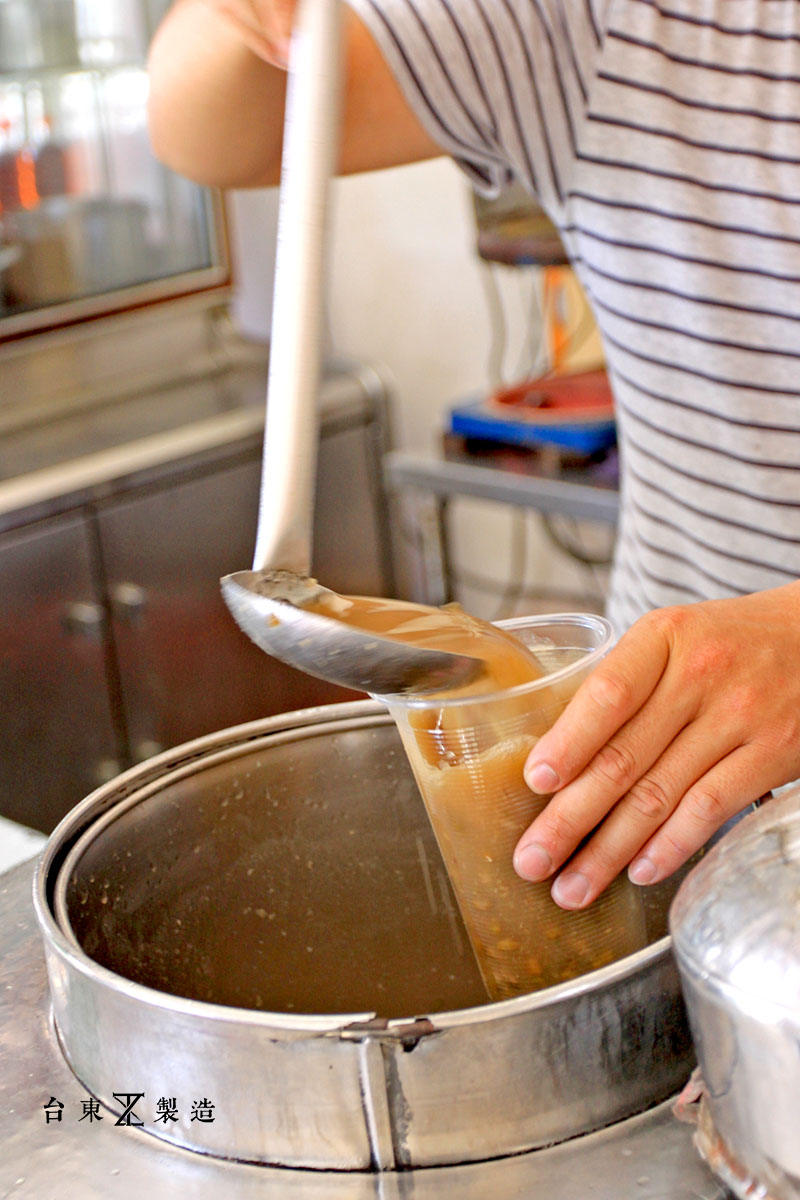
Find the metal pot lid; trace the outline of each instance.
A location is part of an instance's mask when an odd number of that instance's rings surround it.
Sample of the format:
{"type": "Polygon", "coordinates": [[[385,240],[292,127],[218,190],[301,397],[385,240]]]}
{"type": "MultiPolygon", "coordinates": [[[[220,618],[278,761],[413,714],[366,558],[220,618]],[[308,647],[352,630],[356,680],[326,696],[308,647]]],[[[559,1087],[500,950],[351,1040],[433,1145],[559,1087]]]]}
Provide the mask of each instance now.
{"type": "Polygon", "coordinates": [[[681,885],[670,910],[670,928],[679,967],[734,995],[736,1003],[746,1004],[747,999],[800,1014],[800,785],[796,785],[741,821],[706,855],[681,885]]]}

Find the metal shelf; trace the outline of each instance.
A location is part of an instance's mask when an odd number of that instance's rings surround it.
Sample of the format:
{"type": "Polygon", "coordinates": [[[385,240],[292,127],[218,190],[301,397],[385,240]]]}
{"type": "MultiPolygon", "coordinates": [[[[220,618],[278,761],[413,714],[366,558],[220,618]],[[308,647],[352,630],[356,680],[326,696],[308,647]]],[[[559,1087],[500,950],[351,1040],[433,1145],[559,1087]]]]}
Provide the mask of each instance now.
{"type": "Polygon", "coordinates": [[[417,489],[438,497],[446,501],[456,496],[468,496],[531,509],[545,513],[558,513],[581,519],[616,524],[619,512],[619,494],[614,488],[572,478],[512,471],[478,461],[451,460],[432,455],[414,454],[399,451],[388,454],[384,461],[384,471],[388,486],[393,490],[417,489]]]}

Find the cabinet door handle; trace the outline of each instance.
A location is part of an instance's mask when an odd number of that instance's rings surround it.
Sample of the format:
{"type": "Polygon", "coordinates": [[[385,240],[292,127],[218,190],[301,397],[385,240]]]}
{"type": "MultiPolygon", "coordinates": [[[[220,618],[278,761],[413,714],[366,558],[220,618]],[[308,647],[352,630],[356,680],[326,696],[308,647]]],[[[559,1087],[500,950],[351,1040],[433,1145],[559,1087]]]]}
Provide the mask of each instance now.
{"type": "Polygon", "coordinates": [[[86,636],[101,636],[104,630],[106,622],[106,614],[102,605],[92,602],[76,601],[66,607],[63,617],[63,624],[69,632],[86,636]]]}
{"type": "Polygon", "coordinates": [[[112,589],[112,601],[115,612],[121,619],[132,621],[141,617],[147,604],[147,594],[144,588],[134,582],[122,582],[112,589]]]}
{"type": "Polygon", "coordinates": [[[113,758],[104,758],[95,762],[92,772],[93,777],[96,785],[102,785],[109,782],[117,776],[122,769],[120,762],[113,758]]]}
{"type": "Polygon", "coordinates": [[[162,743],[153,739],[144,739],[136,744],[133,757],[135,763],[140,763],[163,752],[165,747],[162,743]]]}

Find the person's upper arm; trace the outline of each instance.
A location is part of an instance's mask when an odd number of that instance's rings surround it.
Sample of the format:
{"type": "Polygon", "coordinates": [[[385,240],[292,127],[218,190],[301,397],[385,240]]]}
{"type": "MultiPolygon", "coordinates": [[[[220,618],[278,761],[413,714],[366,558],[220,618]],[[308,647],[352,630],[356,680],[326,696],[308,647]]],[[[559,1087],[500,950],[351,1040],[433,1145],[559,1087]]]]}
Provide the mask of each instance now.
{"type": "MultiPolygon", "coordinates": [[[[151,46],[149,122],[152,144],[158,157],[179,172],[202,183],[225,187],[269,186],[279,181],[286,79],[284,72],[261,59],[246,45],[235,29],[203,0],[178,0],[163,22],[151,46]]],[[[339,171],[347,173],[392,166],[433,157],[443,152],[415,116],[368,30],[348,9],[345,14],[345,70],[339,171]]]]}

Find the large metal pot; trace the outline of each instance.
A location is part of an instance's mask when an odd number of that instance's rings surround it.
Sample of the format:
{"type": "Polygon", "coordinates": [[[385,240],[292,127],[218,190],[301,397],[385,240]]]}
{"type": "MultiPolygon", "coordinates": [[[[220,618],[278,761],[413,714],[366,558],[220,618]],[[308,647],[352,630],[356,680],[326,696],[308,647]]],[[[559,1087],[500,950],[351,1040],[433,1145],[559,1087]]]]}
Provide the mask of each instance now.
{"type": "Polygon", "coordinates": [[[792,1200],[800,1198],[800,852],[800,787],[796,786],[740,822],[690,874],[679,890],[670,915],[670,925],[705,1088],[697,1144],[712,1166],[739,1196],[792,1200]]]}
{"type": "Polygon", "coordinates": [[[654,943],[636,954],[568,983],[502,1003],[487,1004],[419,796],[394,727],[381,707],[366,701],[272,718],[207,737],[142,764],[88,797],[56,828],[37,872],[34,905],[44,938],[55,1020],[65,1054],[80,1081],[113,1112],[121,1113],[123,1093],[145,1093],[137,1117],[148,1131],[182,1146],[243,1161],[348,1170],[391,1169],[475,1161],[545,1146],[622,1120],[672,1095],[686,1079],[694,1059],[664,918],[674,885],[649,890],[648,921],[654,943]],[[197,1096],[217,1105],[214,1122],[192,1121],[188,1102],[197,1096]],[[160,1122],[154,1105],[162,1097],[178,1097],[179,1120],[160,1122]]]}

